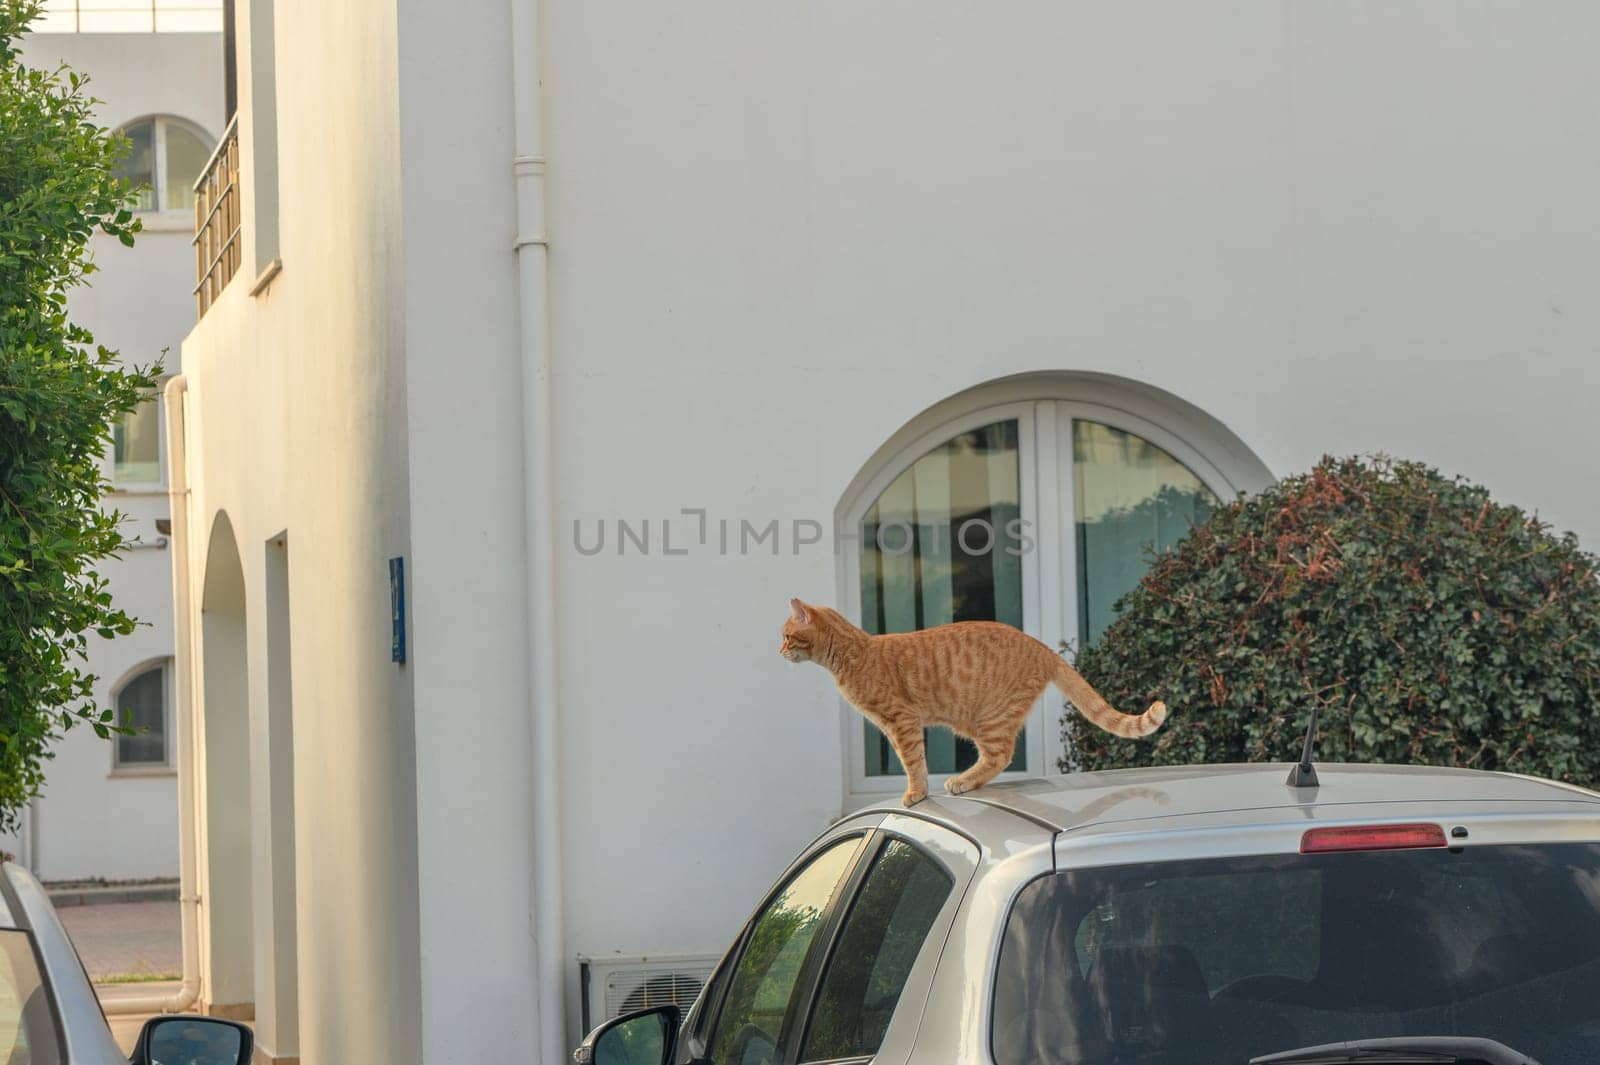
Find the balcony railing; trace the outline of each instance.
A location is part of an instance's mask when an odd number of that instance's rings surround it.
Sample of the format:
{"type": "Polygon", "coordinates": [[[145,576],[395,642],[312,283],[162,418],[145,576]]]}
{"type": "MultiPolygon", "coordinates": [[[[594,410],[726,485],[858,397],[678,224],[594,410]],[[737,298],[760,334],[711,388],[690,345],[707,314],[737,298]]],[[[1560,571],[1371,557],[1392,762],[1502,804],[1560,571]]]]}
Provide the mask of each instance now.
{"type": "Polygon", "coordinates": [[[229,123],[217,147],[195,185],[196,230],[194,240],[198,283],[195,287],[198,315],[202,317],[237,271],[241,255],[240,242],[239,145],[236,115],[229,123]]]}

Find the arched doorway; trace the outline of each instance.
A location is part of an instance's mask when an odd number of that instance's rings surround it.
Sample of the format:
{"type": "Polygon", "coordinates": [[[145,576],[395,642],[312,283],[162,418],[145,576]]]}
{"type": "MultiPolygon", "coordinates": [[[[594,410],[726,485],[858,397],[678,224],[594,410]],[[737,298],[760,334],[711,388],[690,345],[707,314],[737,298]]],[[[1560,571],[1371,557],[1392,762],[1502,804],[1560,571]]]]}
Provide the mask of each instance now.
{"type": "Polygon", "coordinates": [[[226,513],[217,514],[207,548],[201,611],[202,714],[200,723],[203,751],[200,795],[204,845],[200,887],[203,941],[202,958],[203,993],[207,1009],[216,1015],[241,1017],[253,1014],[253,959],[250,737],[247,612],[243,572],[233,528],[226,513]]]}

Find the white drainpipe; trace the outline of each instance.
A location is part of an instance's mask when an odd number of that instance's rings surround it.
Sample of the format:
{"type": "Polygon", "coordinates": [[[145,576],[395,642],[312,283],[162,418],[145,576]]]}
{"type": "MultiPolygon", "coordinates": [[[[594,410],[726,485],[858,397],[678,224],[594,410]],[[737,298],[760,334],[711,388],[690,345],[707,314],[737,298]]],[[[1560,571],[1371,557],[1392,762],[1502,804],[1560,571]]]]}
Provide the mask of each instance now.
{"type": "Polygon", "coordinates": [[[529,624],[528,682],[531,706],[534,819],[533,927],[535,959],[537,1052],[532,1059],[544,1065],[560,1065],[569,1059],[565,1038],[566,961],[562,933],[562,907],[559,737],[553,625],[555,613],[551,372],[543,137],[541,0],[513,0],[514,177],[517,207],[516,255],[518,279],[526,491],[525,522],[529,624]]]}
{"type": "Polygon", "coordinates": [[[180,907],[182,931],[183,981],[177,993],[114,999],[103,1006],[108,1015],[184,1012],[195,1004],[200,996],[199,933],[199,897],[197,893],[196,780],[195,726],[192,676],[186,671],[192,664],[192,633],[190,624],[189,537],[189,492],[186,459],[185,414],[186,378],[179,374],[170,379],[163,390],[166,432],[173,574],[175,649],[180,668],[174,670],[175,690],[176,745],[178,757],[180,868],[180,907]]]}
{"type": "Polygon", "coordinates": [[[39,804],[37,796],[29,802],[26,821],[24,821],[26,858],[24,862],[25,866],[37,876],[41,876],[39,865],[39,804]]]}

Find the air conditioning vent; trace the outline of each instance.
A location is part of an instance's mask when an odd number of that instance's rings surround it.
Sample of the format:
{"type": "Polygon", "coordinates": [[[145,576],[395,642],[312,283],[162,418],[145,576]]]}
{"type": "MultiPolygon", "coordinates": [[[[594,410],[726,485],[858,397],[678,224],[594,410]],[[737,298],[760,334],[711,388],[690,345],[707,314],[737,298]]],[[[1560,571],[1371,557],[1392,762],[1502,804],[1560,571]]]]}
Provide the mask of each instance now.
{"type": "Polygon", "coordinates": [[[678,1005],[687,1013],[710,975],[710,964],[695,968],[653,967],[632,972],[613,972],[606,985],[606,1010],[608,1018],[669,1003],[678,1005]]]}
{"type": "Polygon", "coordinates": [[[623,1014],[665,1004],[676,1004],[686,1015],[719,961],[716,956],[690,955],[642,957],[580,958],[584,992],[584,1026],[589,1029],[623,1014]]]}

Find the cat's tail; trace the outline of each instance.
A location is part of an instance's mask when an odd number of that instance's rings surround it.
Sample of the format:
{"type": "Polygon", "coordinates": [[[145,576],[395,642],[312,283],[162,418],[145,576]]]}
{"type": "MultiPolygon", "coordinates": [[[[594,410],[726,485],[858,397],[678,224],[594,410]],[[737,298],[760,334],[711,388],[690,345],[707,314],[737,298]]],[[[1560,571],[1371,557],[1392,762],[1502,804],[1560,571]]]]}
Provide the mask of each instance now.
{"type": "Polygon", "coordinates": [[[1081,714],[1099,728],[1115,735],[1128,738],[1140,738],[1155,732],[1167,717],[1167,708],[1163,702],[1155,700],[1143,714],[1126,714],[1115,709],[1064,659],[1054,655],[1058,664],[1051,682],[1062,691],[1081,714]]]}

